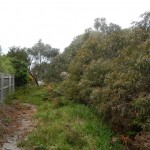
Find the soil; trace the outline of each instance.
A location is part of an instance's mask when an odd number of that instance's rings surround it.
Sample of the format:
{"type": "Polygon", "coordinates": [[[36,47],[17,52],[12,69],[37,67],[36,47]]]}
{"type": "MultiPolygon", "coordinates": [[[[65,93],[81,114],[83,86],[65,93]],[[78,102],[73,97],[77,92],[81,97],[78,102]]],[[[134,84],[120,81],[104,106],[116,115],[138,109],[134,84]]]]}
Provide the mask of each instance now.
{"type": "Polygon", "coordinates": [[[20,104],[20,103],[16,101],[11,105],[10,106],[6,105],[0,106],[0,150],[23,150],[22,148],[18,148],[17,146],[19,142],[20,141],[26,137],[28,133],[32,131],[33,127],[35,126],[35,122],[33,118],[33,114],[37,111],[36,110],[35,106],[28,104],[20,104]]]}

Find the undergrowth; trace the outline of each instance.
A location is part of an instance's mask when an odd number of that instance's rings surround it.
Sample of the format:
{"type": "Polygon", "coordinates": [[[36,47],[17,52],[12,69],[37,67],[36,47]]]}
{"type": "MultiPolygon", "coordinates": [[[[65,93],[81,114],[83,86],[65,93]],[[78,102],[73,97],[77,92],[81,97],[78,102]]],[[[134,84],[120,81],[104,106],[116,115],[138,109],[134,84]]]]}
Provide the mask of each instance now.
{"type": "MultiPolygon", "coordinates": [[[[24,88],[17,90],[15,94],[11,98],[13,99],[17,99],[21,102],[26,103],[30,103],[36,105],[38,109],[34,119],[38,122],[35,128],[26,139],[21,141],[18,146],[23,147],[27,150],[85,150],[119,150],[123,149],[118,141],[112,143],[112,134],[108,127],[100,121],[100,118],[95,114],[93,110],[82,104],[79,104],[69,101],[64,97],[60,94],[57,88],[51,89],[47,89],[47,94],[45,88],[30,87],[24,88]]],[[[10,101],[10,97],[9,100],[10,101]]]]}
{"type": "Polygon", "coordinates": [[[5,100],[6,104],[10,104],[15,100],[16,100],[23,103],[28,103],[39,106],[42,104],[43,104],[43,99],[45,95],[44,96],[45,92],[45,89],[43,87],[39,87],[26,85],[27,86],[20,87],[15,89],[15,90],[14,94],[9,95],[6,100],[6,102],[5,100]]]}

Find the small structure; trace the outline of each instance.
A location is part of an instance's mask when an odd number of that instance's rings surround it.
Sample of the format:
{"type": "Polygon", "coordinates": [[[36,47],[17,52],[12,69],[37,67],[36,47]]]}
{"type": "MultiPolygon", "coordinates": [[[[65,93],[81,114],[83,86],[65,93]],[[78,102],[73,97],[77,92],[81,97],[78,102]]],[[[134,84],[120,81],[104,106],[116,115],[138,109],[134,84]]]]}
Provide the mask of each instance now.
{"type": "Polygon", "coordinates": [[[15,87],[14,80],[14,76],[7,74],[1,73],[0,71],[0,103],[4,103],[3,102],[7,95],[13,93],[14,91],[14,85],[15,87]]]}

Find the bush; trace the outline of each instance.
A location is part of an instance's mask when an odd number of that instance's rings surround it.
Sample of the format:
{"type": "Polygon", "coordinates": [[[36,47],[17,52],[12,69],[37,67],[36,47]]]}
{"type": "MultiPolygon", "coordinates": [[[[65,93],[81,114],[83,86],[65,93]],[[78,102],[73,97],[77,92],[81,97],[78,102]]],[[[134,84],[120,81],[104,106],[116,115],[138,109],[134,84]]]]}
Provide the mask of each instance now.
{"type": "Polygon", "coordinates": [[[26,63],[18,60],[17,59],[13,59],[13,61],[12,62],[15,69],[15,85],[18,86],[22,86],[26,84],[27,84],[28,80],[28,72],[26,63]]]}
{"type": "Polygon", "coordinates": [[[131,29],[131,31],[128,30],[108,35],[97,34],[94,32],[90,35],[88,39],[84,44],[77,52],[77,54],[72,61],[69,68],[69,78],[63,83],[63,87],[64,93],[68,98],[86,104],[95,108],[100,115],[102,119],[108,122],[114,130],[128,134],[132,131],[136,133],[142,130],[149,130],[148,126],[149,122],[149,116],[150,112],[148,107],[150,103],[149,97],[150,87],[150,53],[149,49],[150,45],[150,37],[144,30],[144,34],[141,29],[131,29]],[[122,38],[121,45],[117,44],[117,39],[119,43],[122,38]]]}

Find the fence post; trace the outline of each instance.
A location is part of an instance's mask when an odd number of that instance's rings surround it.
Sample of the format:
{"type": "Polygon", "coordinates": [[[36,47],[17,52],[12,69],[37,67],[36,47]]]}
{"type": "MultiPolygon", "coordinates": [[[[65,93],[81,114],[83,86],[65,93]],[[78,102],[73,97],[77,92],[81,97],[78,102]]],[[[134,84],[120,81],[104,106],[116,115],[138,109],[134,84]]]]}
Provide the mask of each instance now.
{"type": "Polygon", "coordinates": [[[3,90],[4,80],[4,76],[2,72],[0,76],[1,80],[1,85],[0,90],[1,88],[0,92],[2,92],[0,94],[0,99],[2,104],[3,100],[3,90]]]}
{"type": "Polygon", "coordinates": [[[13,75],[12,77],[12,92],[16,91],[15,90],[15,80],[13,75]]]}
{"type": "Polygon", "coordinates": [[[12,91],[12,87],[11,78],[12,78],[10,74],[9,77],[9,95],[12,91]]]}

